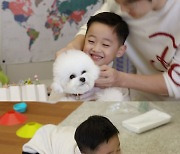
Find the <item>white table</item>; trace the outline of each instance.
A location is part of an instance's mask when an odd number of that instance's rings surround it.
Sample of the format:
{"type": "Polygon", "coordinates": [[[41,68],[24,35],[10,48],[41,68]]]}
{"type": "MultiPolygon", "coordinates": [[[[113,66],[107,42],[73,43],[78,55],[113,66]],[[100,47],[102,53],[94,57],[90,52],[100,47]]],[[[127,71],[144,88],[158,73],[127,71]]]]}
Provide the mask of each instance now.
{"type": "Polygon", "coordinates": [[[68,125],[77,127],[79,124],[90,116],[96,114],[103,115],[109,118],[120,131],[120,137],[122,150],[123,154],[180,154],[180,102],[124,102],[123,104],[118,102],[85,102],[77,109],[72,113],[62,122],[58,125],[64,126],[68,125]],[[140,134],[136,134],[127,130],[122,126],[121,121],[133,117],[147,111],[152,109],[157,109],[164,112],[168,113],[172,116],[172,120],[170,123],[140,134]]]}

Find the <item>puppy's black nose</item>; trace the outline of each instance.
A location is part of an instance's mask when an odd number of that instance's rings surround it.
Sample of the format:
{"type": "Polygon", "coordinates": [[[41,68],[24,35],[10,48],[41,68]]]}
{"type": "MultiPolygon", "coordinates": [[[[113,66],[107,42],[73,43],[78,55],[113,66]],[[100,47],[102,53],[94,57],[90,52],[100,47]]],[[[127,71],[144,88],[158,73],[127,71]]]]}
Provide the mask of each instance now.
{"type": "Polygon", "coordinates": [[[80,79],[81,82],[85,82],[85,78],[83,77],[81,78],[80,79]]]}

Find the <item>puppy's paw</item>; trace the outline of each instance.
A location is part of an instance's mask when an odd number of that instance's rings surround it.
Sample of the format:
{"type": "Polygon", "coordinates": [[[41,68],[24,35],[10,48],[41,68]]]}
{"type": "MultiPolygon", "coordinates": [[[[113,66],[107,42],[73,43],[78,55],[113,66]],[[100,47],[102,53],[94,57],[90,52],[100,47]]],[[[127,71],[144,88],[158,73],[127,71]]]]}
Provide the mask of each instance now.
{"type": "Polygon", "coordinates": [[[58,82],[53,82],[51,86],[52,89],[57,93],[63,93],[63,89],[60,84],[56,83],[58,82]]]}
{"type": "Polygon", "coordinates": [[[96,93],[98,99],[96,100],[101,101],[123,101],[124,99],[123,94],[121,88],[110,87],[110,88],[101,89],[101,90],[96,93]]]}

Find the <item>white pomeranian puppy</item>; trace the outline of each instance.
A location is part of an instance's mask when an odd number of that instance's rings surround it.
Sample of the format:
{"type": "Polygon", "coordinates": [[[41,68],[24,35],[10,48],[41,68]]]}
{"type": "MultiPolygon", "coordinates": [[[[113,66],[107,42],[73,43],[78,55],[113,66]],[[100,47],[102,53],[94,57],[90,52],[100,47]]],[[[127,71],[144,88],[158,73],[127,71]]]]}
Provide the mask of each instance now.
{"type": "Polygon", "coordinates": [[[55,98],[57,99],[53,101],[56,101],[92,101],[90,100],[97,101],[97,100],[104,101],[122,101],[123,99],[123,94],[121,88],[105,88],[107,89],[94,88],[95,80],[98,79],[100,73],[100,69],[99,68],[89,56],[85,53],[81,51],[77,50],[69,50],[67,51],[62,53],[55,61],[53,65],[53,76],[52,93],[55,93],[50,95],[50,101],[51,101],[55,98]]]}

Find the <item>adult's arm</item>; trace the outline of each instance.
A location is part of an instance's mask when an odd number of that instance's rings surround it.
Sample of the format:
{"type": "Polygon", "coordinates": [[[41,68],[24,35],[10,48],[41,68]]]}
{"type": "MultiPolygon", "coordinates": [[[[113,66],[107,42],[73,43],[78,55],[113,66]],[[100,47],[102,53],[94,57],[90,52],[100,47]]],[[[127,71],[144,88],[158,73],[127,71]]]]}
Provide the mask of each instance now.
{"type": "Polygon", "coordinates": [[[168,95],[168,93],[166,85],[162,74],[152,75],[144,75],[132,74],[118,71],[113,68],[109,67],[110,66],[103,65],[101,68],[101,72],[100,77],[96,82],[96,86],[99,87],[103,88],[108,87],[121,87],[134,89],[157,94],[162,95],[168,95]]]}
{"type": "Polygon", "coordinates": [[[169,95],[170,96],[174,97],[179,99],[180,97],[180,44],[177,49],[176,53],[173,58],[173,59],[170,64],[170,66],[169,66],[167,71],[163,73],[163,76],[166,83],[169,95]]]}
{"type": "Polygon", "coordinates": [[[81,34],[80,34],[76,36],[72,41],[67,44],[67,46],[63,48],[56,52],[56,57],[60,55],[61,53],[70,49],[73,49],[82,50],[84,45],[85,36],[81,34]]]}
{"type": "Polygon", "coordinates": [[[107,66],[101,66],[101,72],[100,77],[96,82],[96,86],[101,87],[108,87],[113,86],[117,87],[117,86],[126,88],[130,88],[147,92],[161,95],[165,95],[179,99],[180,97],[180,49],[177,49],[176,53],[166,72],[157,74],[149,75],[132,74],[128,73],[120,72],[114,69],[107,66]]]}

